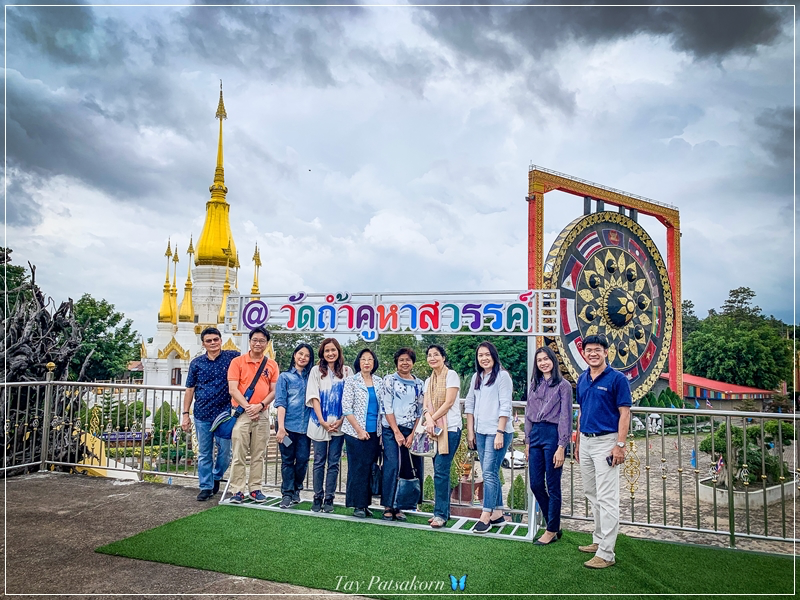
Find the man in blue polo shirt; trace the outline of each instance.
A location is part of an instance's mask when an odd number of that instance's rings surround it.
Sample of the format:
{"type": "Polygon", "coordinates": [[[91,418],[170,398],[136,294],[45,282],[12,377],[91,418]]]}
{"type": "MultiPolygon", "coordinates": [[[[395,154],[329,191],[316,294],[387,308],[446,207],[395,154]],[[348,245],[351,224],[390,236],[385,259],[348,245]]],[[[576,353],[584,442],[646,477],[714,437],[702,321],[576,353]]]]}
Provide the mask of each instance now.
{"type": "Polygon", "coordinates": [[[576,399],[580,407],[576,440],[575,455],[580,464],[584,491],[587,499],[591,506],[595,524],[592,544],[579,547],[579,551],[596,554],[583,564],[589,568],[601,569],[615,564],[615,544],[619,528],[619,509],[620,495],[618,466],[625,461],[625,443],[630,423],[631,391],[626,377],[607,364],[608,342],[604,336],[590,335],[583,340],[583,354],[589,368],[581,374],[577,382],[576,399]]]}
{"type": "Polygon", "coordinates": [[[182,429],[187,432],[191,431],[190,414],[190,407],[194,399],[194,420],[199,448],[197,465],[200,491],[197,497],[198,502],[207,500],[219,491],[220,482],[230,463],[231,455],[231,440],[215,437],[211,431],[211,426],[216,417],[222,413],[231,411],[231,399],[228,387],[227,375],[230,362],[241,353],[234,350],[221,350],[222,337],[220,331],[212,326],[203,330],[201,334],[201,342],[206,352],[191,361],[187,375],[182,418],[182,429]],[[215,444],[217,451],[215,465],[213,452],[215,444]]]}

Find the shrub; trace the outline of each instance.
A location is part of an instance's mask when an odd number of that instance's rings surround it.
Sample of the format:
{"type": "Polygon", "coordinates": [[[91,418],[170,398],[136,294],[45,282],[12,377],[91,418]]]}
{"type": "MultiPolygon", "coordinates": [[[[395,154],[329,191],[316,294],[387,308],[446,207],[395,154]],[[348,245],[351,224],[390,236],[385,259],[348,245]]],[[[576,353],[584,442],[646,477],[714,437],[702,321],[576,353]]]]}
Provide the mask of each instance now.
{"type": "MultiPolygon", "coordinates": [[[[507,499],[507,504],[511,509],[518,510],[525,510],[527,507],[527,489],[522,475],[517,475],[512,484],[507,499]]],[[[521,522],[522,515],[518,514],[514,514],[512,518],[514,522],[521,522]]]]}

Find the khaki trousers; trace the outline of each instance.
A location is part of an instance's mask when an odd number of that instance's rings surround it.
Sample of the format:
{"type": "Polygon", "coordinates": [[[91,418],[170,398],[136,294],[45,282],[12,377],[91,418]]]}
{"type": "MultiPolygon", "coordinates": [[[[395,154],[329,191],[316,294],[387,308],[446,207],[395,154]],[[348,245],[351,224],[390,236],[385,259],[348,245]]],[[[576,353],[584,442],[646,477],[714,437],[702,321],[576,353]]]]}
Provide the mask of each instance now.
{"type": "Polygon", "coordinates": [[[233,458],[232,463],[230,485],[231,493],[241,492],[245,494],[261,490],[263,480],[266,449],[270,434],[268,414],[261,413],[258,420],[253,420],[246,414],[242,414],[237,420],[231,436],[233,458]],[[248,452],[251,456],[249,478],[247,478],[246,466],[248,452]]]}
{"type": "Polygon", "coordinates": [[[605,459],[610,456],[618,438],[617,432],[599,437],[589,437],[581,435],[579,456],[584,492],[591,507],[595,523],[592,542],[598,544],[596,555],[607,561],[615,561],[615,544],[619,529],[620,509],[620,484],[619,480],[620,466],[610,467],[605,459]]]}

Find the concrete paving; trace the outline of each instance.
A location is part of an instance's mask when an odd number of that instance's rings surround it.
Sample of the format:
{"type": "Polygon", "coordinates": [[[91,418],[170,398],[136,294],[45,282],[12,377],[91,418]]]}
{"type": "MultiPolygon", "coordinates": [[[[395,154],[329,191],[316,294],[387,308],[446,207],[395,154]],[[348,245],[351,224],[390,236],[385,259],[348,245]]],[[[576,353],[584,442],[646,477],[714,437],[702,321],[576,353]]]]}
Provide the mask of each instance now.
{"type": "Polygon", "coordinates": [[[95,548],[215,506],[216,501],[196,502],[197,489],[179,486],[117,480],[59,473],[36,473],[6,479],[2,494],[5,506],[6,534],[3,551],[6,557],[5,594],[98,594],[102,597],[120,594],[136,594],[140,597],[183,598],[199,594],[231,597],[237,594],[292,594],[295,599],[310,599],[339,594],[260,580],[95,553],[95,548]]]}

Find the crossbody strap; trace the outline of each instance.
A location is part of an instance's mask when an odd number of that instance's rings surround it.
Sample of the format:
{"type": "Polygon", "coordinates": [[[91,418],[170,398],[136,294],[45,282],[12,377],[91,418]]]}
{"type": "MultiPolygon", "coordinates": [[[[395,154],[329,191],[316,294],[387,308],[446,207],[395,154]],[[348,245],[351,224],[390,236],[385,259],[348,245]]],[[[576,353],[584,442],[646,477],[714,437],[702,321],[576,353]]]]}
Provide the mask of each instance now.
{"type": "Polygon", "coordinates": [[[263,372],[268,358],[264,356],[254,377],[247,389],[245,393],[246,398],[248,394],[252,394],[255,387],[259,378],[263,372]]]}

